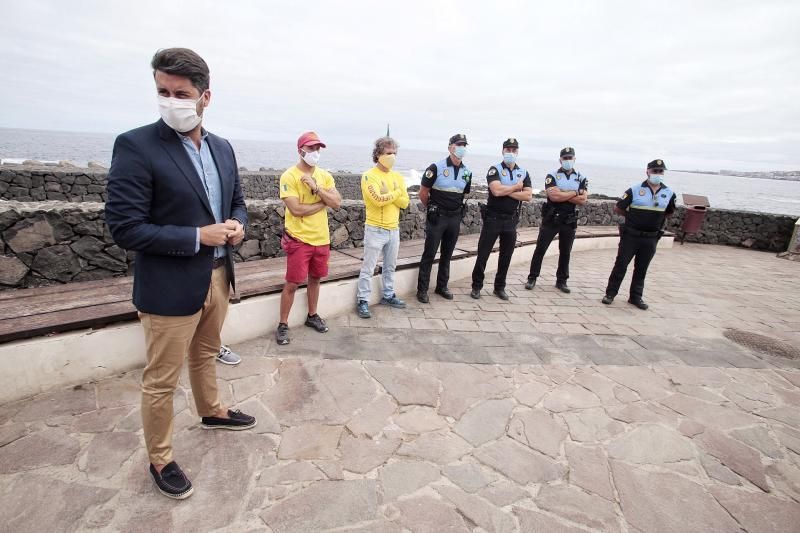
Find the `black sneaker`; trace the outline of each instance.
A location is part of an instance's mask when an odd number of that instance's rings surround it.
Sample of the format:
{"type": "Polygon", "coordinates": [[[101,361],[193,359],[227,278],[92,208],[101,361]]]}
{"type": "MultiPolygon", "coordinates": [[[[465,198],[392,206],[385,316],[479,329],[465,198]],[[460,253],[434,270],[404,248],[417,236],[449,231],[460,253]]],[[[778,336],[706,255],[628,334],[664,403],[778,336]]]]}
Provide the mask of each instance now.
{"type": "Polygon", "coordinates": [[[289,333],[289,329],[288,325],[283,323],[279,323],[276,332],[276,340],[277,344],[282,345],[289,344],[290,340],[289,333]]]}
{"type": "Polygon", "coordinates": [[[633,305],[642,310],[647,310],[650,306],[641,299],[629,299],[628,302],[629,303],[633,305]]]}
{"type": "Polygon", "coordinates": [[[229,418],[209,417],[202,417],[201,422],[201,426],[205,429],[215,429],[244,430],[249,429],[256,426],[257,423],[255,417],[243,413],[239,410],[230,410],[229,408],[228,413],[229,418]]]}
{"type": "Polygon", "coordinates": [[[329,329],[325,322],[317,313],[313,315],[308,315],[304,325],[315,329],[317,332],[324,333],[330,330],[329,329]]]}
{"type": "Polygon", "coordinates": [[[425,303],[425,304],[429,303],[429,298],[427,292],[423,291],[417,291],[416,296],[417,300],[421,303],[425,303]]]}
{"type": "Polygon", "coordinates": [[[615,297],[607,294],[606,294],[601,300],[603,304],[610,305],[613,303],[614,298],[615,297]]]}
{"type": "Polygon", "coordinates": [[[567,286],[566,282],[560,282],[555,285],[557,289],[558,289],[564,293],[569,294],[571,291],[569,287],[567,286]]]}
{"type": "Polygon", "coordinates": [[[493,294],[502,300],[507,301],[509,300],[509,296],[507,294],[504,289],[494,289],[493,294]]]}
{"type": "Polygon", "coordinates": [[[190,481],[174,461],[165,465],[160,474],[157,472],[154,466],[150,464],[149,470],[159,492],[170,498],[179,500],[188,498],[193,492],[193,488],[190,481]]]}
{"type": "Polygon", "coordinates": [[[453,294],[451,293],[447,287],[443,287],[445,288],[439,288],[435,289],[435,293],[439,295],[448,300],[453,300],[454,298],[453,294]]]}
{"type": "Polygon", "coordinates": [[[532,290],[535,286],[536,282],[536,278],[528,278],[528,279],[525,285],[525,289],[528,290],[532,290]]]}

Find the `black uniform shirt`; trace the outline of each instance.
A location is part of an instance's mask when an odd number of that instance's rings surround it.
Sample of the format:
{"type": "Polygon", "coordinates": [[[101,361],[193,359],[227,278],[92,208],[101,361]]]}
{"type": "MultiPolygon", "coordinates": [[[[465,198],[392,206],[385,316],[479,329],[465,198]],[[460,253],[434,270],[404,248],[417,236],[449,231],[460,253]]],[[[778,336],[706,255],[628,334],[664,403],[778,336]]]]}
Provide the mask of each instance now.
{"type": "MultiPolygon", "coordinates": [[[[626,212],[625,219],[626,217],[625,225],[633,229],[646,232],[659,231],[663,224],[666,215],[670,215],[675,211],[676,195],[673,193],[669,201],[667,208],[663,211],[644,209],[629,209],[633,200],[633,193],[629,187],[617,202],[616,206],[621,210],[626,212]]],[[[659,194],[662,189],[666,188],[665,184],[661,183],[655,193],[654,196],[659,194]]],[[[647,180],[641,183],[643,187],[652,191],[647,180]]]]}
{"type": "MultiPolygon", "coordinates": [[[[573,214],[576,208],[576,204],[572,203],[567,200],[560,202],[554,202],[548,198],[547,202],[558,214],[568,215],[573,214]]],[[[588,190],[588,179],[573,169],[569,174],[561,167],[558,172],[564,172],[569,178],[573,178],[576,174],[580,181],[579,186],[579,193],[585,190],[588,190]]],[[[551,174],[547,174],[545,181],[545,189],[557,186],[556,177],[551,174]]]]}
{"type": "MultiPolygon", "coordinates": [[[[429,205],[436,205],[447,211],[454,211],[460,209],[463,203],[464,195],[469,193],[471,184],[471,176],[467,179],[465,188],[463,193],[448,191],[443,191],[433,188],[438,175],[438,169],[436,164],[431,164],[425,171],[421,180],[421,186],[431,188],[430,192],[429,205]]],[[[460,172],[464,172],[464,168],[463,163],[456,167],[453,162],[451,156],[446,159],[448,167],[451,167],[455,177],[457,178],[460,172]]]]}
{"type": "MultiPolygon", "coordinates": [[[[490,188],[487,203],[487,210],[504,214],[514,214],[521,202],[509,196],[494,196],[490,188]]],[[[488,170],[486,181],[487,185],[494,181],[500,181],[500,176],[496,171],[494,166],[488,170]]],[[[527,171],[523,180],[523,188],[532,188],[531,179],[529,173],[527,171]]],[[[510,172],[513,170],[503,161],[502,167],[510,172]]]]}

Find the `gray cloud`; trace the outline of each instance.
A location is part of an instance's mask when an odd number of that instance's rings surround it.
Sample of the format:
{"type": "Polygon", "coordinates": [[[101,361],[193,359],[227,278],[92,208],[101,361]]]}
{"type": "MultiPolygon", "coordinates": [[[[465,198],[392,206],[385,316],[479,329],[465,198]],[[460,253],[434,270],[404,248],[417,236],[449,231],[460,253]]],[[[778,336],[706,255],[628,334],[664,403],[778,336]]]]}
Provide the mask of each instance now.
{"type": "Polygon", "coordinates": [[[409,148],[440,149],[456,130],[469,134],[474,150],[493,154],[504,137],[517,136],[534,158],[549,159],[563,145],[577,146],[584,161],[639,167],[654,156],[669,159],[673,168],[799,168],[800,110],[795,90],[800,74],[800,44],[795,28],[800,20],[800,4],[791,1],[555,2],[545,4],[515,0],[492,5],[478,1],[401,2],[388,4],[360,1],[162,3],[150,0],[131,3],[94,1],[71,3],[31,0],[4,5],[4,30],[0,36],[0,68],[5,74],[0,89],[0,127],[119,132],[157,118],[149,59],[157,47],[188,46],[201,53],[211,66],[213,99],[206,123],[213,130],[233,138],[284,140],[313,127],[334,144],[367,144],[391,121],[393,133],[409,148]]]}

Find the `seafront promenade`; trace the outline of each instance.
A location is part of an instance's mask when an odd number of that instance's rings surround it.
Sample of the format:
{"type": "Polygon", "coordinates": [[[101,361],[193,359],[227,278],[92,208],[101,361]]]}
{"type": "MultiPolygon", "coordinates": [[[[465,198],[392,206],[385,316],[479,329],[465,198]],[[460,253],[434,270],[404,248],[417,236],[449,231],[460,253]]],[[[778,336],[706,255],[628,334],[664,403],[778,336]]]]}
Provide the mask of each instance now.
{"type": "Polygon", "coordinates": [[[540,283],[532,292],[523,289],[526,265],[511,268],[508,303],[485,294],[477,301],[469,297],[469,280],[453,281],[454,302],[433,297],[429,305],[418,304],[409,293],[405,311],[374,306],[372,320],[361,320],[352,311],[328,318],[332,330],[323,336],[306,328],[293,328],[293,343],[278,347],[270,335],[232,346],[244,358],[240,366],[218,368],[223,400],[259,417],[255,430],[241,433],[204,431],[199,427],[186,375],[175,397],[176,458],[195,483],[194,496],[178,503],[157,494],[147,473],[139,410],[138,371],[0,406],[0,521],[10,531],[285,531],[390,532],[411,531],[642,532],[703,531],[792,532],[800,521],[800,299],[797,263],[776,258],[772,253],[709,245],[676,245],[658,252],[651,266],[645,294],[651,310],[643,312],[626,303],[623,291],[611,307],[599,303],[616,250],[588,250],[573,255],[569,296],[553,288],[556,256],[546,258],[540,283]]]}

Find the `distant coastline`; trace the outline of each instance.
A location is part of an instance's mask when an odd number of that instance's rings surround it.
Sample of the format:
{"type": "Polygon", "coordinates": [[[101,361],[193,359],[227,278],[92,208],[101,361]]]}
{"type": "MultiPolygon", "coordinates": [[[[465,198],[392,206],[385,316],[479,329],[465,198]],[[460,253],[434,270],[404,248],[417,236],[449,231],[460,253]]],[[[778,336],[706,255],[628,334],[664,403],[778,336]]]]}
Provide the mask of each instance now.
{"type": "Polygon", "coordinates": [[[757,172],[747,171],[724,170],[714,171],[692,170],[674,170],[670,169],[671,172],[679,172],[699,174],[716,175],[764,179],[771,179],[785,181],[800,181],[800,170],[796,171],[761,171],[757,172]]]}

